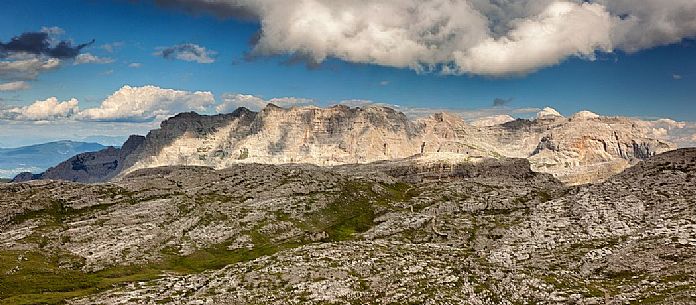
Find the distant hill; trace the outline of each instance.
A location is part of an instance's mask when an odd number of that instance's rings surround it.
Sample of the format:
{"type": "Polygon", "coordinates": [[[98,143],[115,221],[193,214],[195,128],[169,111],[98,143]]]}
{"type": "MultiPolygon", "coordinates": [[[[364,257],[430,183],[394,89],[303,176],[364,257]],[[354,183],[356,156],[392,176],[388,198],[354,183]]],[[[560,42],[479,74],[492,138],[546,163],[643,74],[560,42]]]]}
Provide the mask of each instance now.
{"type": "Polygon", "coordinates": [[[68,141],[58,141],[34,145],[15,148],[0,148],[0,178],[10,178],[22,172],[41,172],[77,154],[88,152],[98,151],[106,148],[106,146],[96,143],[92,143],[68,141]]]}

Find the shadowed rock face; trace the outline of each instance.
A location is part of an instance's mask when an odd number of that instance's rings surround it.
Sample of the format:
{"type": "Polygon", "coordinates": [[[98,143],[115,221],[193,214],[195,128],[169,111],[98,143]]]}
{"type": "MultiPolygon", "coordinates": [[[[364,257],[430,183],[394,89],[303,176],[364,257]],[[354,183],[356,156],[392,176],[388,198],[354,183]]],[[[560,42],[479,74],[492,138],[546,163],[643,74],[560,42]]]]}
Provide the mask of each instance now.
{"type": "Polygon", "coordinates": [[[43,171],[77,154],[88,152],[93,152],[107,148],[107,147],[97,143],[76,142],[74,141],[64,140],[14,148],[0,148],[0,176],[3,177],[13,176],[26,171],[43,171]]]}
{"type": "MultiPolygon", "coordinates": [[[[535,120],[517,120],[494,126],[476,127],[469,125],[456,115],[441,113],[411,121],[402,113],[387,107],[350,108],[345,106],[280,108],[274,105],[269,105],[258,113],[241,107],[232,113],[209,116],[192,113],[182,113],[167,120],[141,140],[128,143],[129,147],[119,151],[107,149],[96,154],[81,155],[44,173],[40,178],[93,182],[117,178],[138,169],[175,165],[207,166],[220,169],[239,163],[255,163],[272,164],[303,163],[328,166],[414,158],[425,164],[467,161],[475,162],[489,158],[527,158],[534,171],[552,174],[564,182],[574,184],[600,181],[643,159],[676,148],[672,144],[653,137],[648,128],[640,121],[583,114],[567,118],[555,115],[547,115],[535,120]]],[[[19,181],[37,177],[24,175],[15,179],[19,181]]]]}
{"type": "Polygon", "coordinates": [[[62,180],[77,182],[90,183],[105,181],[111,179],[123,169],[123,164],[127,156],[143,144],[145,138],[141,136],[131,136],[124,144],[121,148],[109,147],[103,150],[96,152],[91,152],[79,154],[49,169],[45,172],[37,175],[28,173],[17,175],[12,182],[18,182],[41,179],[62,180]]]}

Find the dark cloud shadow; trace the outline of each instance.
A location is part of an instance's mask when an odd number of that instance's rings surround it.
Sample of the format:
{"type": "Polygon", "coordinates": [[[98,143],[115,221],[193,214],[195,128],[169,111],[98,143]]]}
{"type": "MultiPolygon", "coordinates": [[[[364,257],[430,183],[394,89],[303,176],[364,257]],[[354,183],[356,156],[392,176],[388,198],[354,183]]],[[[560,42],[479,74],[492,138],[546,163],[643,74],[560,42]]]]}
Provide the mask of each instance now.
{"type": "MultiPolygon", "coordinates": [[[[242,21],[254,21],[258,20],[258,15],[252,10],[239,4],[209,1],[172,0],[153,0],[154,3],[159,6],[164,8],[180,10],[194,15],[209,14],[223,19],[230,18],[242,21]]],[[[147,2],[149,1],[142,0],[138,2],[147,2]]]]}
{"type": "Polygon", "coordinates": [[[51,45],[51,40],[48,33],[42,32],[26,32],[12,38],[9,42],[5,43],[0,42],[0,57],[6,57],[14,53],[25,53],[37,55],[41,55],[61,59],[71,59],[79,55],[82,49],[94,43],[95,40],[86,43],[73,46],[71,42],[67,41],[60,41],[54,46],[51,45]]]}
{"type": "Polygon", "coordinates": [[[493,101],[493,106],[496,107],[502,107],[507,105],[513,101],[515,99],[513,98],[504,99],[502,98],[495,98],[493,101]]]}

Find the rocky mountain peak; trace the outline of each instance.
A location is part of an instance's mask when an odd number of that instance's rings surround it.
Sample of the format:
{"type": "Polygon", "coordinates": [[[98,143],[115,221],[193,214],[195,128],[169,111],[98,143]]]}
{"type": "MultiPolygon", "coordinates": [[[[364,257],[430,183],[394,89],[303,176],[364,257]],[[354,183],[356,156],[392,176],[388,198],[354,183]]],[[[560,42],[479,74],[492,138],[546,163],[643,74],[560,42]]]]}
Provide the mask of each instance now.
{"type": "Polygon", "coordinates": [[[541,111],[537,113],[536,118],[539,119],[548,119],[563,118],[565,117],[558,112],[558,111],[553,108],[549,107],[544,107],[541,111]]]}
{"type": "Polygon", "coordinates": [[[590,111],[581,111],[576,113],[570,118],[573,120],[581,120],[596,119],[600,117],[599,115],[590,111]]]}
{"type": "Polygon", "coordinates": [[[80,166],[62,165],[50,171],[50,177],[68,177],[72,180],[98,181],[122,176],[135,170],[160,166],[183,165],[207,166],[220,169],[239,163],[263,163],[270,164],[303,163],[328,166],[410,158],[419,158],[428,163],[463,161],[474,162],[488,158],[527,158],[535,171],[552,174],[566,183],[582,183],[602,180],[641,160],[662,152],[672,150],[676,146],[657,138],[642,122],[631,119],[602,117],[590,112],[580,112],[567,120],[552,108],[544,108],[535,120],[501,118],[502,124],[484,124],[477,127],[468,124],[456,114],[439,113],[412,121],[403,113],[391,108],[382,106],[351,107],[340,105],[324,108],[309,106],[285,108],[270,104],[258,113],[242,107],[229,114],[203,115],[192,112],[179,114],[161,123],[160,128],[152,131],[145,137],[132,137],[117,151],[111,150],[79,157],[77,162],[92,162],[90,166],[100,168],[98,178],[91,178],[80,166]]]}

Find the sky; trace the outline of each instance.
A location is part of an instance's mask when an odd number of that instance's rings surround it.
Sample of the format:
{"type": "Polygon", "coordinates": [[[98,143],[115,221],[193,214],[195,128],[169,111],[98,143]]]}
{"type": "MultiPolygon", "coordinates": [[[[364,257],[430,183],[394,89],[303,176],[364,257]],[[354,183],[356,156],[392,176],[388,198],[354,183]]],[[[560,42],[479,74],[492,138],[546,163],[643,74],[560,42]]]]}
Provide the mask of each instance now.
{"type": "Polygon", "coordinates": [[[594,1],[522,0],[413,0],[357,1],[305,0],[291,2],[276,0],[68,0],[60,1],[4,0],[0,12],[0,148],[60,139],[89,139],[116,145],[131,133],[144,134],[170,115],[187,110],[205,113],[229,112],[241,105],[256,110],[271,102],[282,106],[380,103],[397,106],[407,113],[416,109],[449,110],[475,116],[507,114],[517,117],[529,117],[547,105],[566,115],[585,109],[604,115],[618,115],[651,119],[663,118],[696,123],[696,3],[692,0],[598,0],[594,1]]]}

